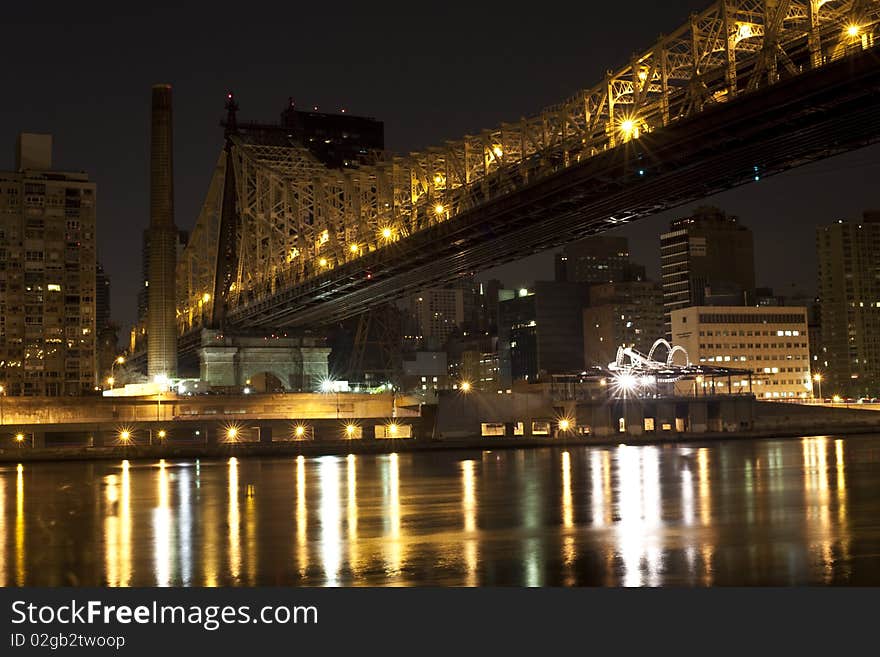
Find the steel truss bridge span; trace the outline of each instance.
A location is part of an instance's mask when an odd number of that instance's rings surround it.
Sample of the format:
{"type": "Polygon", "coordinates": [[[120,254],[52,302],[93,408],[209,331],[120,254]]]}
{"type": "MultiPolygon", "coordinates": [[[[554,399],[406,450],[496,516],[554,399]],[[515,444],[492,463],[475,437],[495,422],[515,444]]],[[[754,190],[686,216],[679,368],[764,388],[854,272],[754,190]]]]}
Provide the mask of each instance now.
{"type": "Polygon", "coordinates": [[[320,326],[357,314],[384,300],[572,241],[784,170],[874,143],[880,136],[880,58],[874,46],[880,20],[880,0],[761,1],[717,3],[596,86],[537,116],[438,148],[353,169],[327,170],[302,145],[269,143],[243,131],[230,135],[178,273],[178,323],[182,335],[219,321],[235,330],[320,326]]]}

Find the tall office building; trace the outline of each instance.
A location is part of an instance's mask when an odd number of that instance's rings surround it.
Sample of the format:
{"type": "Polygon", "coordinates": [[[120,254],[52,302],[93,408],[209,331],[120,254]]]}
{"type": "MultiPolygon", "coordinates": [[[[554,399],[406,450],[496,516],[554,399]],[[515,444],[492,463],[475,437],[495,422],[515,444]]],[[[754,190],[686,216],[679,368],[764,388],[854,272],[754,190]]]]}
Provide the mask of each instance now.
{"type": "Polygon", "coordinates": [[[520,290],[514,298],[499,303],[499,367],[502,386],[507,388],[513,380],[536,381],[548,375],[583,371],[583,308],[588,304],[588,288],[587,284],[553,281],[535,282],[533,288],[520,290]]]}
{"type": "Polygon", "coordinates": [[[8,395],[39,396],[77,395],[92,390],[96,382],[95,334],[96,328],[95,186],[84,173],[61,172],[52,170],[52,136],[39,134],[20,134],[17,145],[16,172],[0,172],[0,383],[8,395]]]}
{"type": "Polygon", "coordinates": [[[584,339],[584,357],[586,367],[606,366],[615,359],[618,347],[626,346],[647,354],[654,342],[664,336],[663,293],[658,283],[647,281],[635,281],[590,286],[590,307],[583,309],[584,339]]]}
{"type": "Polygon", "coordinates": [[[715,207],[699,207],[692,216],[676,219],[671,222],[670,231],[661,235],[661,269],[664,298],[665,330],[668,339],[671,335],[671,311],[694,306],[720,305],[737,306],[753,304],[755,295],[755,275],[753,238],[751,230],[739,223],[737,217],[730,216],[715,207]]]}
{"type": "Polygon", "coordinates": [[[556,281],[563,281],[593,284],[645,280],[645,267],[631,262],[627,237],[601,235],[583,239],[566,245],[560,254],[556,255],[555,270],[556,281]]]}
{"type": "Polygon", "coordinates": [[[863,396],[880,397],[880,257],[880,212],[866,212],[861,222],[842,221],[817,228],[818,284],[822,351],[818,360],[818,373],[824,377],[823,388],[829,395],[836,394],[854,397],[863,396]]]}

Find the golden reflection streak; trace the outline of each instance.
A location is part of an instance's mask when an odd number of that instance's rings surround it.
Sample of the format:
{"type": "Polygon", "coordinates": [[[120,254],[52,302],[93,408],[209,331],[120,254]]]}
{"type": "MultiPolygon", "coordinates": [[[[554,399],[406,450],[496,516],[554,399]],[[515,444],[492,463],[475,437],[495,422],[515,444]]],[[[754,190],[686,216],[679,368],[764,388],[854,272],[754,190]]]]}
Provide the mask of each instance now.
{"type": "Polygon", "coordinates": [[[240,526],[239,491],[239,481],[238,462],[236,457],[231,457],[228,462],[228,515],[227,519],[228,529],[229,569],[232,580],[237,582],[241,573],[240,526]]]}
{"type": "Polygon", "coordinates": [[[131,541],[132,533],[130,465],[129,460],[123,460],[122,464],[121,487],[119,514],[120,529],[119,534],[120,541],[119,546],[120,565],[119,576],[119,586],[126,587],[131,586],[132,574],[132,563],[131,559],[132,553],[131,541]]]}
{"type": "Polygon", "coordinates": [[[105,490],[106,504],[104,523],[105,566],[107,586],[114,587],[119,587],[119,545],[120,541],[119,532],[119,521],[117,505],[119,501],[118,478],[114,473],[105,477],[106,491],[105,490]]]}
{"type": "Polygon", "coordinates": [[[190,484],[191,480],[191,472],[189,468],[178,469],[178,496],[177,515],[179,564],[180,568],[180,581],[182,586],[187,587],[192,584],[192,507],[190,484]]]}
{"type": "Polygon", "coordinates": [[[201,500],[202,493],[201,480],[201,462],[196,460],[196,488],[199,501],[198,507],[204,509],[204,545],[203,549],[204,561],[203,567],[204,575],[204,585],[209,588],[218,586],[220,552],[219,539],[222,525],[217,518],[218,508],[213,498],[205,505],[201,500]]]}
{"type": "Polygon", "coordinates": [[[821,560],[824,580],[827,584],[833,579],[834,563],[830,532],[830,511],[829,507],[830,495],[827,467],[827,438],[823,437],[807,438],[801,440],[805,466],[804,477],[804,491],[806,519],[808,531],[812,528],[812,522],[816,520],[821,538],[818,556],[821,560]]]}
{"type": "Polygon", "coordinates": [[[387,458],[385,465],[386,484],[384,488],[386,495],[386,516],[389,520],[387,541],[383,542],[387,548],[387,554],[388,570],[396,575],[400,571],[402,560],[401,527],[401,513],[399,491],[399,457],[397,453],[392,453],[387,458]]]}
{"type": "MultiPolygon", "coordinates": [[[[561,454],[562,480],[562,521],[564,529],[569,530],[574,526],[574,516],[572,500],[571,479],[571,469],[570,454],[567,450],[561,454]]],[[[572,567],[576,559],[575,538],[570,531],[566,531],[563,540],[562,552],[563,562],[566,567],[566,576],[565,585],[572,586],[576,583],[572,567]]]]}
{"type": "Polygon", "coordinates": [[[600,456],[605,452],[592,451],[590,454],[590,461],[591,495],[590,499],[591,507],[591,518],[593,526],[600,527],[605,525],[605,511],[606,499],[604,495],[603,480],[603,464],[600,460],[600,456]]]}
{"type": "Polygon", "coordinates": [[[844,441],[838,438],[835,442],[836,476],[838,507],[838,520],[841,525],[845,523],[847,518],[847,494],[845,468],[844,447],[844,441]]]}
{"type": "Polygon", "coordinates": [[[6,566],[7,561],[6,546],[6,515],[5,511],[6,495],[6,476],[0,476],[0,587],[5,587],[7,584],[6,577],[7,579],[6,566]]]}
{"type": "Polygon", "coordinates": [[[20,587],[24,586],[25,574],[25,534],[24,511],[24,488],[23,465],[19,463],[16,468],[17,472],[16,483],[16,512],[15,535],[16,569],[16,585],[20,587]]]}
{"type": "Polygon", "coordinates": [[[709,476],[709,459],[708,448],[700,448],[697,453],[700,509],[700,518],[702,526],[709,526],[711,523],[711,500],[709,476]]]}
{"type": "MultiPolygon", "coordinates": [[[[710,527],[712,520],[709,452],[708,448],[698,448],[697,453],[697,461],[698,489],[701,526],[710,527]]],[[[704,586],[711,586],[714,578],[713,567],[714,547],[708,542],[702,545],[700,550],[704,569],[703,582],[704,586]]]]}
{"type": "Polygon", "coordinates": [[[841,561],[845,564],[849,563],[850,555],[849,548],[850,540],[848,524],[848,501],[845,471],[844,440],[838,438],[835,442],[836,473],[837,485],[838,523],[838,532],[840,536],[841,561]]]}
{"type": "Polygon", "coordinates": [[[466,569],[466,578],[465,585],[471,587],[478,585],[477,574],[477,543],[472,534],[477,531],[476,512],[475,473],[475,463],[472,459],[461,462],[462,480],[462,508],[464,529],[467,534],[464,541],[464,558],[466,569]]]}
{"type": "Polygon", "coordinates": [[[257,553],[257,516],[254,495],[249,492],[246,498],[246,520],[245,527],[247,554],[247,561],[246,565],[248,581],[248,586],[255,586],[258,566],[257,562],[258,558],[257,553]]]}
{"type": "Polygon", "coordinates": [[[159,464],[158,487],[158,505],[153,514],[154,530],[154,550],[156,585],[160,587],[166,587],[170,585],[171,565],[171,530],[169,478],[165,460],[161,459],[159,464]]]}
{"type": "Polygon", "coordinates": [[[562,502],[563,510],[562,518],[564,527],[569,528],[573,526],[573,512],[571,482],[571,472],[570,455],[568,451],[562,452],[562,483],[563,487],[562,496],[562,502]]]}
{"type": "Polygon", "coordinates": [[[682,511],[682,518],[685,525],[689,526],[693,524],[694,518],[694,513],[693,476],[689,468],[686,467],[681,470],[681,489],[682,511]]]}
{"type": "Polygon", "coordinates": [[[602,451],[603,461],[602,465],[603,477],[603,489],[605,504],[604,524],[610,524],[613,522],[613,516],[612,499],[613,495],[612,484],[612,474],[611,453],[607,450],[602,451]]]}
{"type": "Polygon", "coordinates": [[[701,549],[701,555],[703,563],[704,572],[703,577],[703,586],[712,586],[714,579],[714,567],[713,565],[714,549],[713,545],[709,543],[705,543],[701,549]]]}
{"type": "Polygon", "coordinates": [[[341,512],[339,462],[336,456],[324,456],[319,459],[320,500],[321,554],[327,586],[339,586],[339,573],[341,562],[341,512]]]}
{"type": "Polygon", "coordinates": [[[349,566],[355,576],[359,575],[358,524],[357,487],[356,457],[352,454],[347,455],[347,524],[349,556],[349,566]]]}
{"type": "Polygon", "coordinates": [[[645,585],[654,586],[659,583],[660,550],[652,530],[660,524],[659,455],[656,447],[642,447],[622,446],[617,449],[619,501],[617,505],[620,521],[616,526],[620,556],[623,563],[623,585],[627,587],[645,585]]]}
{"type": "Polygon", "coordinates": [[[296,461],[296,489],[297,493],[296,504],[297,561],[300,576],[305,578],[308,568],[307,519],[306,494],[306,480],[305,461],[303,455],[298,455],[296,461]]]}

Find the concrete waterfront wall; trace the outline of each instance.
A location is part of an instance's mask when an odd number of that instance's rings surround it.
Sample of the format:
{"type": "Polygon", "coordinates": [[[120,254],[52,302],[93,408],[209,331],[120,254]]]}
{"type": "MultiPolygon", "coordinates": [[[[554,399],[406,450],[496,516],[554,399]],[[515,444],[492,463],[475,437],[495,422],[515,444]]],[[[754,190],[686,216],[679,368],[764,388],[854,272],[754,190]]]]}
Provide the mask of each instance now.
{"type": "Polygon", "coordinates": [[[552,426],[550,435],[572,435],[606,437],[616,436],[641,437],[694,433],[747,431],[753,428],[755,399],[746,395],[738,396],[678,397],[658,399],[619,399],[587,400],[574,402],[554,401],[544,394],[519,393],[500,395],[476,392],[441,395],[437,413],[436,436],[443,439],[487,435],[489,431],[500,431],[495,425],[505,424],[505,436],[521,435],[527,438],[540,435],[533,430],[549,421],[552,426]],[[560,424],[564,419],[570,428],[562,432],[560,424]],[[510,427],[516,427],[521,433],[515,433],[510,427]]]}
{"type": "Polygon", "coordinates": [[[830,429],[839,428],[876,428],[880,431],[880,414],[876,405],[809,405],[761,401],[756,406],[755,428],[760,430],[789,429],[793,427],[825,427],[830,429]]]}
{"type": "Polygon", "coordinates": [[[7,427],[22,425],[67,424],[106,422],[195,421],[202,419],[321,419],[419,417],[418,402],[410,398],[388,394],[372,395],[349,393],[292,393],[269,395],[209,395],[179,396],[171,394],[158,396],[129,398],[95,397],[46,398],[3,397],[2,419],[0,425],[7,427]]]}
{"type": "Polygon", "coordinates": [[[10,458],[34,450],[49,449],[138,448],[152,446],[207,448],[222,446],[294,443],[328,443],[421,441],[432,437],[432,427],[423,423],[420,417],[377,418],[355,419],[306,419],[300,420],[278,419],[243,419],[233,420],[203,419],[199,421],[102,422],[0,427],[0,453],[10,458]],[[16,441],[16,435],[22,435],[22,441],[16,441]]]}

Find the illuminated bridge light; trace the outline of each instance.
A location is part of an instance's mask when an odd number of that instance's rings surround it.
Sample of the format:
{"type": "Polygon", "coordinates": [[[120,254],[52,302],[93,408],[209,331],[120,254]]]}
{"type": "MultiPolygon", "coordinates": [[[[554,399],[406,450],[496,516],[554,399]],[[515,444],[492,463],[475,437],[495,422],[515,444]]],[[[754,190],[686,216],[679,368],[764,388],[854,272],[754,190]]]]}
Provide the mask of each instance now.
{"type": "Polygon", "coordinates": [[[858,37],[860,35],[861,29],[858,25],[852,24],[847,26],[846,31],[847,35],[852,38],[858,37]]]}
{"type": "Polygon", "coordinates": [[[349,248],[350,252],[353,253],[358,253],[359,249],[360,248],[358,244],[351,244],[349,248]]]}
{"type": "Polygon", "coordinates": [[[328,260],[325,258],[320,258],[319,263],[320,266],[322,267],[326,267],[328,264],[328,260]]]}
{"type": "Polygon", "coordinates": [[[434,208],[436,214],[441,215],[445,212],[445,208],[443,204],[436,204],[434,208]]]}
{"type": "Polygon", "coordinates": [[[381,233],[383,238],[387,240],[391,239],[393,235],[393,231],[390,227],[386,227],[382,229],[381,233]]]}

